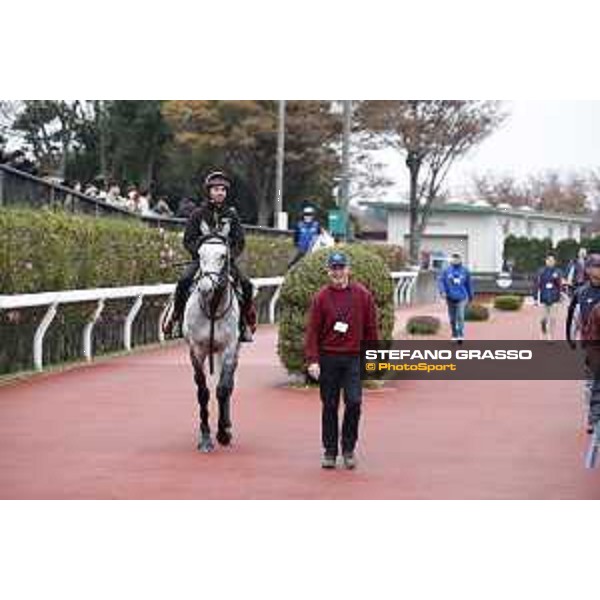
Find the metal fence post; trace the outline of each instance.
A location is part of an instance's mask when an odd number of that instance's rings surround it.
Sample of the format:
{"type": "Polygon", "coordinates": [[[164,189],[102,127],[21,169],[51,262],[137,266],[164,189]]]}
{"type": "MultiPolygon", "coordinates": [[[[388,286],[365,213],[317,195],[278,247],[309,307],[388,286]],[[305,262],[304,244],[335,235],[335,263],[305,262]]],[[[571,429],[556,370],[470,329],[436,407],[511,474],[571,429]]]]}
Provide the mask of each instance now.
{"type": "Polygon", "coordinates": [[[104,299],[99,299],[95,311],[86,325],[85,325],[83,333],[83,353],[84,357],[88,362],[92,360],[92,334],[95,323],[97,322],[104,307],[104,299]]]}
{"type": "Polygon", "coordinates": [[[124,326],[124,347],[127,351],[131,350],[132,344],[132,326],[135,319],[142,305],[144,296],[143,293],[140,293],[137,298],[135,302],[131,308],[126,318],[124,326]]]}
{"type": "Polygon", "coordinates": [[[43,345],[44,337],[57,312],[58,302],[55,302],[50,306],[35,332],[33,348],[34,352],[34,365],[37,371],[43,370],[43,345]]]}
{"type": "Polygon", "coordinates": [[[4,170],[0,169],[0,206],[2,206],[4,202],[4,184],[5,174],[4,170]]]}

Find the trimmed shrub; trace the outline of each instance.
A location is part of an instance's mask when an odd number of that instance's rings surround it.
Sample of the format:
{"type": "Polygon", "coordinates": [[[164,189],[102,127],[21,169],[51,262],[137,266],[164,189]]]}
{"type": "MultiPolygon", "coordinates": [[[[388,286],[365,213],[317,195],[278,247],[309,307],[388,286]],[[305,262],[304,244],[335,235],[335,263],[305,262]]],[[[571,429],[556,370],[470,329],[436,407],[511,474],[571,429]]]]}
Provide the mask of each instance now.
{"type": "Polygon", "coordinates": [[[512,262],[514,271],[518,273],[535,273],[544,263],[545,258],[549,252],[553,251],[553,245],[550,239],[541,239],[522,237],[518,237],[510,234],[505,240],[504,245],[504,251],[503,255],[505,260],[512,262]]]}
{"type": "Polygon", "coordinates": [[[496,297],[494,301],[494,308],[499,310],[510,311],[515,311],[520,309],[523,304],[524,298],[520,296],[508,295],[502,295],[496,297]]]}
{"type": "MultiPolygon", "coordinates": [[[[281,290],[279,305],[280,312],[278,346],[278,353],[281,361],[289,373],[301,373],[304,369],[304,340],[306,320],[312,297],[321,287],[329,282],[326,266],[326,260],[332,249],[324,249],[303,258],[287,275],[281,290]]],[[[352,265],[352,279],[363,284],[373,293],[377,307],[379,331],[382,339],[389,339],[392,333],[394,317],[393,300],[393,285],[387,268],[383,260],[375,253],[371,251],[371,246],[364,244],[339,247],[350,257],[352,265]]]]}
{"type": "Polygon", "coordinates": [[[411,317],[407,323],[406,328],[407,333],[411,335],[432,335],[437,333],[441,327],[441,323],[439,318],[431,316],[414,316],[416,317],[411,317]]]}
{"type": "Polygon", "coordinates": [[[465,311],[465,321],[483,321],[488,320],[490,315],[489,310],[485,305],[476,302],[472,302],[467,305],[465,311]]]}

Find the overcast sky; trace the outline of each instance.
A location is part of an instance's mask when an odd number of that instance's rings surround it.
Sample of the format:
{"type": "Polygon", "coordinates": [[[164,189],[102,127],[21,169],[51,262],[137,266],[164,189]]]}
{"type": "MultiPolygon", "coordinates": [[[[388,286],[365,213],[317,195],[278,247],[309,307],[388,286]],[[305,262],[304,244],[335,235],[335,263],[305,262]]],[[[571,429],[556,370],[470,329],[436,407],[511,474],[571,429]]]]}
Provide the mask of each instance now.
{"type": "MultiPolygon", "coordinates": [[[[538,173],[548,169],[557,169],[564,172],[600,167],[600,101],[505,101],[505,107],[511,113],[503,126],[463,160],[455,164],[449,176],[454,195],[459,195],[472,173],[512,174],[520,178],[532,173],[538,173]]],[[[390,166],[388,174],[396,180],[399,172],[405,177],[402,161],[391,153],[385,157],[390,166]]],[[[397,192],[391,189],[388,198],[397,197],[397,192]]]]}

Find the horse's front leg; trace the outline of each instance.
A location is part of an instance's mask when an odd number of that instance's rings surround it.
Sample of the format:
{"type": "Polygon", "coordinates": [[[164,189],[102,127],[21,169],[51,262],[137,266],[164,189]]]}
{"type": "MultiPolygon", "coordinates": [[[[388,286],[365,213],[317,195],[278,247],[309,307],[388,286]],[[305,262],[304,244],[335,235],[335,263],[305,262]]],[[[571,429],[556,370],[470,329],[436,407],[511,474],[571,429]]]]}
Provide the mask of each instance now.
{"type": "Polygon", "coordinates": [[[198,443],[198,450],[205,453],[211,452],[214,448],[214,444],[211,438],[209,422],[209,412],[208,407],[210,396],[203,365],[205,358],[199,348],[191,348],[190,355],[194,371],[194,378],[197,388],[197,398],[199,406],[200,418],[200,423],[198,443]]]}
{"type": "Polygon", "coordinates": [[[232,427],[230,411],[231,399],[234,386],[235,373],[237,368],[239,347],[237,342],[224,351],[221,371],[216,391],[219,408],[219,414],[217,440],[221,445],[226,446],[230,444],[232,437],[231,429],[232,427]]]}

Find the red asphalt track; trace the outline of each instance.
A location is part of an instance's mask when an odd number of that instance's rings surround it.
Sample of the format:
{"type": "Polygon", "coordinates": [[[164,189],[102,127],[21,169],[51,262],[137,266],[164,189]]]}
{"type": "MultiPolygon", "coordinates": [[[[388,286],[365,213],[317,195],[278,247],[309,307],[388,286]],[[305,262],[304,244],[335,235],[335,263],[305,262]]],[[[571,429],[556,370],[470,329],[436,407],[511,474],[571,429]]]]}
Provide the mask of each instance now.
{"type": "MultiPolygon", "coordinates": [[[[570,381],[460,382],[395,381],[382,390],[365,392],[358,470],[325,472],[320,469],[320,406],[318,391],[286,388],[286,376],[276,357],[276,328],[262,325],[256,343],[244,346],[233,403],[234,445],[205,456],[196,451],[197,403],[185,345],[170,346],[0,385],[0,499],[405,499],[600,499],[600,471],[586,471],[582,466],[587,438],[583,432],[579,383],[570,381]]],[[[474,339],[528,339],[537,337],[534,307],[525,307],[520,313],[494,313],[490,323],[467,324],[467,335],[474,339]]],[[[444,314],[441,305],[398,312],[400,326],[411,312],[444,314]]],[[[211,400],[213,423],[216,406],[211,400]]]]}

